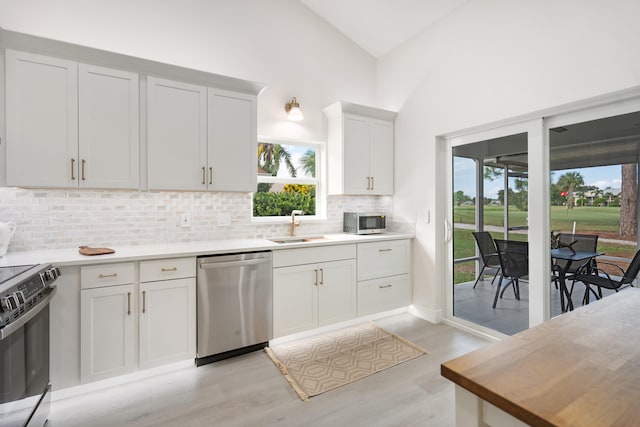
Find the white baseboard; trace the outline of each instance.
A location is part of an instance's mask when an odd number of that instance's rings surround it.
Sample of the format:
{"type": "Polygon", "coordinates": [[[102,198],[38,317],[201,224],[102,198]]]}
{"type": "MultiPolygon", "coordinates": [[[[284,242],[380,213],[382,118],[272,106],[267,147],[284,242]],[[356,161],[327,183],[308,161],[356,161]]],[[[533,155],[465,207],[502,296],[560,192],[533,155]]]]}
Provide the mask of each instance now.
{"type": "Polygon", "coordinates": [[[189,367],[195,367],[194,359],[182,361],[161,366],[154,368],[137,371],[130,374],[121,375],[116,377],[70,387],[59,390],[53,390],[51,394],[51,400],[55,401],[88,393],[89,392],[100,390],[110,387],[132,382],[189,367]]]}
{"type": "Polygon", "coordinates": [[[408,312],[418,317],[435,324],[442,322],[443,316],[442,309],[431,309],[424,307],[416,305],[410,305],[408,312]]]}

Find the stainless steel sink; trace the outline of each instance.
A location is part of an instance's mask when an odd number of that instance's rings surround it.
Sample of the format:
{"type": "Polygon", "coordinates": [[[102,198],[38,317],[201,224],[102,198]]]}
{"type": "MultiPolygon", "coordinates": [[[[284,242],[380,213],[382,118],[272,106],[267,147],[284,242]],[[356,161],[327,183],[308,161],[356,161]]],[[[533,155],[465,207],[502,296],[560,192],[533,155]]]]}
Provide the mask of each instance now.
{"type": "Polygon", "coordinates": [[[282,237],[270,239],[266,239],[272,242],[279,244],[296,243],[307,243],[318,242],[330,240],[323,236],[302,236],[300,237],[282,237]]]}

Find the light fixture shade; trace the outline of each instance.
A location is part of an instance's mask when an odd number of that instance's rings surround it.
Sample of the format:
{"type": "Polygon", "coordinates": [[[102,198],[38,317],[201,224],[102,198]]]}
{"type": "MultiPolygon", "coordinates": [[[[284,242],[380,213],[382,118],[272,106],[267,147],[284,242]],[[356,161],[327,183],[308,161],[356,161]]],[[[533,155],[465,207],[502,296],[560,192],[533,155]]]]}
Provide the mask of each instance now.
{"type": "Polygon", "coordinates": [[[291,101],[285,104],[285,110],[288,114],[288,119],[292,121],[300,121],[304,119],[304,117],[300,109],[299,104],[294,96],[291,101]]]}

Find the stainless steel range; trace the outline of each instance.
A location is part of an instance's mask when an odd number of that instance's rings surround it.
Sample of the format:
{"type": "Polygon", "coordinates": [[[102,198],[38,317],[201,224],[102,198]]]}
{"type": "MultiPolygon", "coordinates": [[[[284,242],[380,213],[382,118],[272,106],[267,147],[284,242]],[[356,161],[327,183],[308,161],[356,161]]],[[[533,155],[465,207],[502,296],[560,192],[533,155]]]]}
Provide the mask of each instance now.
{"type": "Polygon", "coordinates": [[[0,267],[0,425],[5,427],[24,426],[43,426],[48,418],[50,396],[49,355],[49,303],[57,289],[50,284],[60,275],[59,269],[50,265],[26,265],[11,267],[0,267]]]}

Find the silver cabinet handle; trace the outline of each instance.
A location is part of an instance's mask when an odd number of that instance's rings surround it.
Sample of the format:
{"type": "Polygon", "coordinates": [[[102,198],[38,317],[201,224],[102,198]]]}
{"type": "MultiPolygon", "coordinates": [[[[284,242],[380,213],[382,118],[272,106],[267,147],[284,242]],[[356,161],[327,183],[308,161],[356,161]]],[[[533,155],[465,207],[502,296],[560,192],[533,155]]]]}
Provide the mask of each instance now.
{"type": "Polygon", "coordinates": [[[323,283],[324,277],[324,275],[323,270],[324,269],[320,268],[320,280],[319,284],[321,285],[325,284],[323,283]]]}
{"type": "Polygon", "coordinates": [[[367,190],[370,190],[371,188],[371,177],[367,177],[367,190]]]}
{"type": "Polygon", "coordinates": [[[104,278],[117,277],[117,273],[112,273],[110,274],[100,274],[99,273],[98,278],[104,278]]]}
{"type": "Polygon", "coordinates": [[[374,184],[374,177],[371,177],[371,190],[374,190],[375,185],[374,184]]]}
{"type": "Polygon", "coordinates": [[[85,159],[82,159],[81,162],[81,178],[83,181],[86,180],[85,173],[85,166],[86,162],[85,159]]]}
{"type": "Polygon", "coordinates": [[[146,313],[146,291],[144,291],[142,292],[143,300],[143,305],[142,312],[143,314],[146,313]]]}
{"type": "Polygon", "coordinates": [[[75,180],[75,160],[73,157],[71,160],[71,180],[75,180]]]}
{"type": "Polygon", "coordinates": [[[129,292],[127,293],[128,303],[128,308],[127,315],[131,315],[131,292],[129,292]]]}
{"type": "Polygon", "coordinates": [[[162,273],[163,272],[166,272],[177,271],[177,267],[172,267],[170,268],[161,268],[162,273]]]}
{"type": "Polygon", "coordinates": [[[205,179],[206,171],[205,173],[205,168],[203,165],[202,170],[202,184],[204,185],[206,184],[205,180],[206,178],[205,179]]]}
{"type": "Polygon", "coordinates": [[[209,183],[211,186],[213,179],[213,172],[212,167],[209,167],[209,183]]]}
{"type": "Polygon", "coordinates": [[[314,269],[314,286],[318,286],[318,270],[316,269],[314,269]]]}
{"type": "Polygon", "coordinates": [[[379,288],[382,289],[386,288],[390,288],[393,286],[390,284],[386,284],[388,285],[380,285],[379,288]]]}
{"type": "Polygon", "coordinates": [[[379,252],[390,252],[393,250],[390,248],[386,248],[388,249],[379,249],[379,252]]]}

